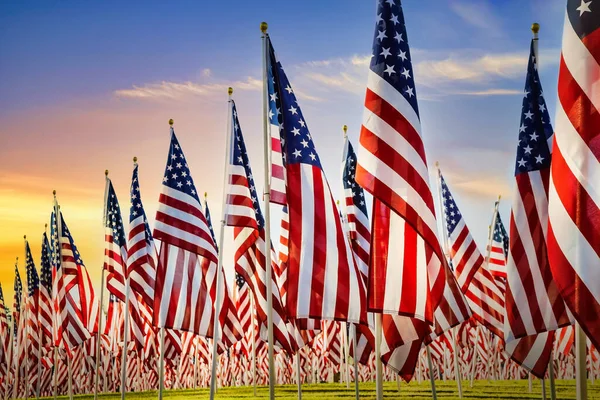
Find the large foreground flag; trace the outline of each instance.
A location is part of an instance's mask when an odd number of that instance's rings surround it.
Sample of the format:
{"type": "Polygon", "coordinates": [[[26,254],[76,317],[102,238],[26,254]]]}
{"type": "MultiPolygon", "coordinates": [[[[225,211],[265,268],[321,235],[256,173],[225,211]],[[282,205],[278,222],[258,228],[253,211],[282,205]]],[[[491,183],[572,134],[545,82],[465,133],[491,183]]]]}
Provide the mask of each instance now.
{"type": "Polygon", "coordinates": [[[287,313],[290,318],[299,319],[313,318],[318,319],[333,319],[351,321],[366,321],[366,291],[353,257],[351,248],[343,230],[339,213],[310,133],[301,111],[295,94],[267,36],[267,68],[270,103],[275,105],[275,113],[279,112],[278,125],[282,146],[289,217],[289,248],[287,292],[287,313]]]}
{"type": "Polygon", "coordinates": [[[556,130],[549,191],[549,211],[548,252],[553,278],[565,302],[596,348],[600,346],[600,139],[600,92],[598,85],[600,78],[600,4],[590,1],[568,0],[563,35],[562,53],[559,68],[558,91],[559,102],[556,113],[556,130]]]}
{"type": "Polygon", "coordinates": [[[153,321],[156,326],[193,332],[203,335],[208,335],[212,328],[212,303],[205,278],[209,274],[216,277],[217,250],[209,229],[186,159],[172,127],[169,151],[156,218],[154,237],[162,242],[156,276],[153,310],[154,314],[153,321]],[[208,259],[207,268],[202,268],[201,263],[203,258],[208,259]]]}
{"type": "Polygon", "coordinates": [[[553,133],[537,70],[532,41],[523,101],[515,169],[516,190],[514,195],[510,223],[510,239],[507,272],[505,338],[508,343],[513,339],[553,330],[570,323],[564,302],[558,291],[548,263],[546,244],[546,234],[548,223],[548,183],[550,171],[551,153],[550,143],[553,133]]]}
{"type": "Polygon", "coordinates": [[[126,273],[127,245],[119,202],[111,180],[107,177],[107,190],[105,202],[105,212],[104,219],[105,235],[104,268],[108,273],[106,285],[109,292],[113,294],[119,299],[124,302],[126,297],[125,289],[126,273]]]}
{"type": "Polygon", "coordinates": [[[377,8],[377,17],[371,62],[369,71],[362,130],[360,134],[356,182],[374,196],[373,225],[371,243],[371,261],[369,271],[368,308],[373,311],[411,316],[432,323],[434,310],[442,297],[444,281],[444,269],[429,270],[428,265],[435,257],[440,262],[445,262],[436,234],[437,228],[433,198],[429,183],[428,170],[423,142],[412,65],[401,3],[397,0],[379,0],[377,8]]]}

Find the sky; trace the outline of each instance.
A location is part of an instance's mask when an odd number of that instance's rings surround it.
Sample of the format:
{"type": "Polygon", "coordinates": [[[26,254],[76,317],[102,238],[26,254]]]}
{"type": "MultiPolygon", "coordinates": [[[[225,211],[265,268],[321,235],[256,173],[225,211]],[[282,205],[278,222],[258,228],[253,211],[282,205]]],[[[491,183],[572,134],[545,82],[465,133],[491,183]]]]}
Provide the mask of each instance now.
{"type": "MultiPolygon", "coordinates": [[[[198,192],[207,192],[214,223],[220,221],[227,117],[227,87],[233,87],[241,125],[255,176],[263,176],[262,125],[262,74],[260,21],[267,21],[273,45],[296,93],[334,195],[341,198],[342,125],[347,124],[349,138],[357,148],[375,20],[375,0],[229,1],[224,2],[172,1],[105,1],[101,2],[8,0],[0,3],[0,280],[7,306],[12,306],[15,257],[19,257],[20,276],[25,277],[23,236],[27,234],[38,268],[42,233],[52,210],[54,189],[63,214],[93,281],[99,285],[104,243],[102,220],[106,169],[108,169],[127,221],[133,157],[139,158],[141,191],[147,215],[153,224],[168,150],[170,117],[187,158],[198,192]]],[[[500,211],[505,224],[509,219],[518,131],[532,21],[541,24],[539,72],[551,118],[554,114],[565,0],[404,0],[404,9],[432,188],[437,199],[434,164],[437,160],[480,250],[484,251],[495,199],[502,195],[500,211]]],[[[225,269],[232,272],[232,228],[225,228],[225,269]]],[[[277,241],[281,212],[273,206],[273,238],[277,241]]]]}

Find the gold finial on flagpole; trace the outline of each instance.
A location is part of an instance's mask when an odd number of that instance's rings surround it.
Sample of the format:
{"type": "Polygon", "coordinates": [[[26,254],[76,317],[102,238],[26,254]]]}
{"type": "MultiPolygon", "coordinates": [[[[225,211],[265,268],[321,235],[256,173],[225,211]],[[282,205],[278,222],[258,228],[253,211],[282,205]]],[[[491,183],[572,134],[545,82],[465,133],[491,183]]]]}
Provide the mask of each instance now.
{"type": "Polygon", "coordinates": [[[173,119],[169,119],[169,121],[168,121],[170,126],[172,127],[174,123],[174,120],[173,119]]]}
{"type": "Polygon", "coordinates": [[[204,193],[205,201],[207,198],[207,192],[204,193]]]}
{"type": "Polygon", "coordinates": [[[137,163],[138,160],[136,156],[133,157],[133,162],[136,163],[137,163]]]}
{"type": "Polygon", "coordinates": [[[109,173],[109,171],[107,168],[105,171],[105,176],[107,177],[109,173]]]}
{"type": "Polygon", "coordinates": [[[531,25],[531,31],[535,34],[537,34],[539,31],[540,27],[539,23],[535,22],[531,25]]]}
{"type": "Polygon", "coordinates": [[[26,240],[26,235],[22,236],[24,237],[24,240],[26,240]]]}
{"type": "Polygon", "coordinates": [[[260,29],[263,34],[266,34],[268,27],[268,26],[267,22],[262,21],[260,25],[260,29]]]}
{"type": "Polygon", "coordinates": [[[230,97],[233,93],[233,89],[234,88],[230,87],[228,89],[228,94],[230,97]]]}
{"type": "Polygon", "coordinates": [[[45,229],[47,229],[48,225],[49,224],[45,223],[45,229]]]}
{"type": "Polygon", "coordinates": [[[347,136],[347,129],[348,129],[347,125],[343,125],[342,129],[343,129],[345,139],[347,136]]]}
{"type": "Polygon", "coordinates": [[[435,163],[435,167],[439,169],[439,161],[436,161],[435,163]]]}
{"type": "Polygon", "coordinates": [[[498,201],[502,200],[501,199],[501,195],[498,195],[498,201]]]}
{"type": "Polygon", "coordinates": [[[56,190],[53,190],[53,196],[56,197],[56,190]]]}

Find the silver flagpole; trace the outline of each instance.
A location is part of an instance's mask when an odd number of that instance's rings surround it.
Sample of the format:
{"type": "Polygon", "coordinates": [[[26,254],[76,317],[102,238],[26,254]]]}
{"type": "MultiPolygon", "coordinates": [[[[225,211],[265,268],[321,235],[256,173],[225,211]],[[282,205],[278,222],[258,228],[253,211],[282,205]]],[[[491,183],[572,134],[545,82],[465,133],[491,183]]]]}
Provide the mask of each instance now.
{"type": "Polygon", "coordinates": [[[126,292],[125,295],[124,318],[124,332],[123,349],[121,371],[121,400],[125,400],[126,388],[127,366],[128,338],[129,334],[129,294],[129,280],[126,276],[125,288],[126,292]]]}
{"type": "Polygon", "coordinates": [[[430,379],[432,394],[432,396],[433,400],[437,400],[437,395],[433,368],[431,354],[429,347],[430,346],[426,346],[427,361],[428,363],[430,379]]]}
{"type": "MultiPolygon", "coordinates": [[[[18,361],[19,355],[18,355],[21,344],[19,328],[19,321],[16,321],[16,318],[13,318],[13,331],[16,323],[16,330],[17,334],[16,341],[16,348],[14,348],[13,360],[14,368],[14,376],[13,385],[14,383],[13,397],[15,400],[18,398],[19,376],[19,365],[18,361]]],[[[18,256],[15,263],[15,270],[18,265],[18,256]]],[[[19,319],[20,321],[21,307],[20,306],[19,313],[19,319]]],[[[13,332],[10,332],[12,336],[13,332]]]]}
{"type": "MultiPolygon", "coordinates": [[[[39,399],[40,397],[41,387],[41,366],[42,344],[42,334],[40,329],[39,333],[38,352],[37,373],[38,379],[36,389],[36,399],[40,400],[39,399]]],[[[45,224],[45,233],[47,229],[47,224],[45,224]]],[[[38,324],[39,322],[39,310],[38,312],[38,324]]],[[[41,267],[40,270],[41,272],[41,267]]]]}
{"type": "Polygon", "coordinates": [[[582,400],[587,399],[587,379],[586,356],[586,336],[578,322],[575,324],[576,366],[576,400],[582,400]]]}
{"type": "Polygon", "coordinates": [[[300,349],[298,349],[295,356],[296,360],[296,367],[297,383],[297,396],[298,400],[302,400],[302,389],[301,376],[300,355],[300,349]]]}
{"type": "Polygon", "coordinates": [[[250,298],[251,306],[251,312],[252,334],[252,374],[253,394],[255,398],[257,396],[256,377],[256,341],[255,343],[256,336],[256,332],[255,309],[254,298],[251,294],[250,298]]]}
{"type": "MultiPolygon", "coordinates": [[[[29,313],[30,311],[28,306],[29,300],[29,287],[27,284],[27,290],[22,297],[26,300],[21,304],[25,304],[24,316],[25,314],[25,321],[24,325],[25,333],[24,337],[25,341],[25,355],[26,353],[25,362],[25,398],[27,399],[29,396],[29,388],[30,384],[29,379],[30,368],[29,357],[29,329],[28,325],[29,313]]],[[[25,249],[25,265],[27,268],[27,253],[25,249]]],[[[26,247],[26,235],[24,235],[24,247],[26,247]]]]}
{"type": "Polygon", "coordinates": [[[164,382],[164,366],[165,344],[165,328],[161,326],[160,331],[160,344],[159,367],[159,383],[158,400],[163,400],[164,382]]]}
{"type": "MultiPolygon", "coordinates": [[[[230,161],[231,151],[231,130],[232,116],[231,112],[232,108],[232,101],[231,97],[234,90],[230,87],[228,89],[228,112],[225,153],[225,162],[223,184],[223,192],[221,204],[222,208],[219,237],[218,252],[218,260],[216,282],[217,289],[215,303],[215,311],[213,323],[213,337],[212,366],[210,392],[210,399],[213,400],[215,395],[217,382],[216,376],[218,361],[218,356],[219,328],[220,330],[219,320],[221,297],[221,278],[223,266],[223,249],[226,213],[226,200],[228,185],[228,165],[230,161]]],[[[227,289],[223,283],[223,293],[227,289]]]]}
{"type": "Polygon", "coordinates": [[[354,365],[354,370],[355,378],[354,376],[355,388],[355,400],[359,400],[359,377],[358,362],[356,357],[357,347],[356,349],[357,344],[356,335],[356,326],[355,324],[351,324],[351,334],[353,343],[354,353],[354,359],[353,357],[354,365]]]}
{"type": "Polygon", "coordinates": [[[383,400],[383,381],[382,372],[383,368],[381,358],[382,327],[382,315],[378,313],[374,314],[375,320],[375,353],[376,375],[376,400],[383,400]]]}
{"type": "MultiPolygon", "coordinates": [[[[104,265],[101,270],[100,294],[99,305],[98,332],[97,334],[96,353],[95,380],[94,387],[94,400],[98,400],[99,382],[99,369],[101,358],[101,336],[103,319],[102,317],[102,313],[104,298],[104,285],[105,276],[104,265]]],[[[103,226],[104,228],[106,221],[106,213],[108,190],[109,180],[108,175],[109,171],[105,169],[105,186],[104,203],[103,226]]]]}
{"type": "Polygon", "coordinates": [[[270,246],[271,242],[270,223],[270,159],[271,143],[270,126],[268,116],[268,99],[267,76],[267,57],[269,57],[267,35],[268,24],[265,22],[261,22],[260,27],[262,34],[262,43],[263,87],[263,116],[264,150],[264,174],[265,181],[264,185],[265,219],[265,256],[267,309],[268,343],[269,383],[269,398],[273,400],[275,396],[274,391],[275,382],[274,349],[273,347],[274,341],[272,307],[272,280],[271,251],[270,246]]]}
{"type": "Polygon", "coordinates": [[[68,379],[68,390],[69,400],[73,400],[73,391],[72,372],[71,363],[69,355],[67,354],[66,360],[67,359],[68,379]]]}

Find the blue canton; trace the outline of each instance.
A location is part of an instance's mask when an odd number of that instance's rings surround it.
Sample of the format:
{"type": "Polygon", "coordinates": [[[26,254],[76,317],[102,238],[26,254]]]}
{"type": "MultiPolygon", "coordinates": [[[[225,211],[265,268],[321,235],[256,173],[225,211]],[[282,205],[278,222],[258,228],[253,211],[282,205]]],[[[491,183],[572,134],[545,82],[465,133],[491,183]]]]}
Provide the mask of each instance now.
{"type": "Polygon", "coordinates": [[[357,161],[357,157],[349,140],[346,141],[347,147],[347,157],[345,161],[343,175],[343,183],[344,189],[351,189],[352,191],[354,205],[360,209],[363,214],[367,215],[367,208],[364,199],[364,193],[363,188],[358,185],[355,180],[357,161]]]}
{"type": "Polygon", "coordinates": [[[209,230],[217,251],[218,253],[218,245],[216,241],[216,237],[214,232],[210,213],[207,201],[205,199],[205,216],[209,230]]]}
{"type": "Polygon", "coordinates": [[[200,203],[198,195],[187,163],[174,131],[171,127],[171,139],[167,163],[165,173],[163,179],[163,184],[170,188],[184,193],[191,196],[200,203]]]}
{"type": "Polygon", "coordinates": [[[448,236],[450,237],[454,231],[455,228],[462,218],[462,216],[459,210],[453,197],[450,192],[448,187],[444,179],[440,173],[441,186],[444,212],[448,236]]]}
{"type": "Polygon", "coordinates": [[[113,242],[120,247],[125,246],[126,240],[122,218],[119,203],[111,181],[109,179],[109,186],[107,196],[105,223],[105,227],[112,229],[113,242]]]}
{"type": "MultiPolygon", "coordinates": [[[[51,234],[52,238],[53,262],[57,270],[61,267],[60,251],[58,230],[55,213],[53,211],[51,218],[51,234]]],[[[75,263],[83,267],[85,267],[74,241],[66,225],[64,218],[60,212],[62,233],[61,237],[66,238],[69,242],[75,261],[75,263]]]]}
{"type": "Polygon", "coordinates": [[[259,229],[264,228],[264,219],[259,205],[257,193],[252,173],[246,148],[238,118],[235,104],[232,99],[233,134],[232,143],[232,164],[243,167],[248,181],[251,198],[254,206],[255,215],[259,229]]]}
{"type": "Polygon", "coordinates": [[[414,77],[403,12],[400,0],[378,0],[376,30],[373,46],[373,52],[370,65],[370,69],[391,85],[404,97],[414,110],[417,116],[419,115],[414,77]]]}
{"type": "Polygon", "coordinates": [[[280,62],[276,61],[274,50],[268,37],[270,53],[270,64],[272,68],[273,80],[278,91],[274,92],[276,96],[277,110],[282,113],[280,128],[283,158],[285,163],[292,164],[298,163],[311,165],[322,170],[321,164],[309,131],[302,114],[295,95],[280,62]]]}
{"type": "Polygon", "coordinates": [[[35,292],[39,287],[39,280],[38,275],[31,253],[30,247],[27,241],[25,246],[26,258],[26,271],[27,275],[28,295],[33,296],[35,292]]]}
{"type": "Polygon", "coordinates": [[[236,284],[240,290],[246,283],[245,278],[244,280],[243,276],[236,272],[235,275],[236,284]]]}
{"type": "Polygon", "coordinates": [[[44,232],[42,242],[41,262],[40,271],[40,282],[42,286],[46,289],[49,294],[52,293],[52,269],[50,259],[50,245],[46,234],[44,232]]]}
{"type": "Polygon", "coordinates": [[[493,233],[495,242],[503,243],[503,250],[506,257],[508,256],[509,244],[509,238],[506,230],[502,221],[499,213],[498,212],[496,219],[494,231],[493,233]]]}
{"type": "Polygon", "coordinates": [[[535,171],[550,167],[551,157],[550,149],[548,143],[553,134],[553,130],[550,121],[549,115],[543,95],[543,92],[539,78],[533,48],[533,40],[530,49],[530,55],[528,65],[522,109],[521,121],[519,129],[519,139],[518,144],[515,171],[515,175],[525,172],[535,171]]]}
{"type": "Polygon", "coordinates": [[[145,227],[145,241],[149,246],[152,242],[152,236],[142,202],[138,176],[138,165],[136,164],[133,171],[130,198],[130,217],[129,221],[132,222],[137,218],[142,215],[145,227]]]}

